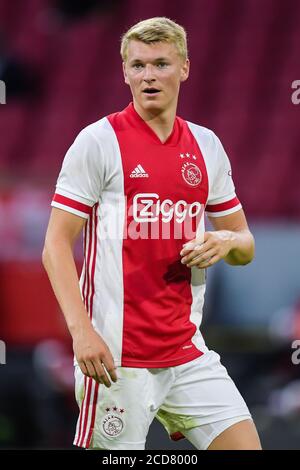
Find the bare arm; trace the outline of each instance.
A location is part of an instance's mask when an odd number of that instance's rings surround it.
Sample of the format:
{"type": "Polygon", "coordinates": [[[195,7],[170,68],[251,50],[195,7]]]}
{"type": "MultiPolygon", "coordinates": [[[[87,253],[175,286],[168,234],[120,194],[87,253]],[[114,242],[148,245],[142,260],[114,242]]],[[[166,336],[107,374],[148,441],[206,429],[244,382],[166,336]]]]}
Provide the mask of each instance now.
{"type": "Polygon", "coordinates": [[[53,207],[51,214],[47,231],[43,253],[43,264],[46,270],[56,297],[62,310],[69,330],[73,340],[74,353],[82,372],[109,387],[110,381],[105,368],[113,381],[117,380],[114,362],[110,350],[103,340],[94,329],[89,318],[82,300],[79,286],[79,282],[73,252],[74,244],[82,230],[86,220],[80,217],[53,207]]]}
{"type": "Polygon", "coordinates": [[[205,232],[203,242],[196,239],[188,243],[181,252],[182,259],[182,263],[189,267],[196,266],[200,268],[206,268],[213,265],[221,259],[224,259],[229,265],[245,265],[252,261],[254,254],[254,239],[249,229],[243,209],[232,214],[217,218],[209,217],[215,231],[205,232]]]}

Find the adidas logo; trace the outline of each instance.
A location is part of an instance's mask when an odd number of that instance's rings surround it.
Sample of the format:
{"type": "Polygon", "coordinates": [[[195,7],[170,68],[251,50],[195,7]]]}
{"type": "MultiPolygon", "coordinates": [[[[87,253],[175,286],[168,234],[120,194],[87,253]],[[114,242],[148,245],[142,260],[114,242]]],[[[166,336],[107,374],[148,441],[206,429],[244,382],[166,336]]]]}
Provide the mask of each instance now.
{"type": "Polygon", "coordinates": [[[131,172],[130,177],[133,178],[148,178],[149,176],[149,174],[145,172],[145,171],[141,165],[139,163],[138,166],[131,172]]]}

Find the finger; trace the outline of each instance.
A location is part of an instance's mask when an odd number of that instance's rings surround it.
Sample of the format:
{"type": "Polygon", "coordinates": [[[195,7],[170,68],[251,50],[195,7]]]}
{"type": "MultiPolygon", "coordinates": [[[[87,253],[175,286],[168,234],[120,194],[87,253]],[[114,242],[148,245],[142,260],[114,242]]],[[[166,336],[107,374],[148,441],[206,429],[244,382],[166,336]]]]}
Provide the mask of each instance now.
{"type": "Polygon", "coordinates": [[[180,253],[180,255],[184,256],[184,255],[190,251],[198,248],[202,246],[211,236],[211,232],[205,232],[201,238],[201,240],[199,237],[188,242],[182,245],[183,248],[182,249],[180,253]]]}
{"type": "Polygon", "coordinates": [[[207,251],[212,248],[208,242],[206,243],[205,243],[200,246],[199,245],[191,252],[187,255],[182,258],[181,261],[182,264],[187,264],[193,260],[194,258],[207,251]]]}
{"type": "Polygon", "coordinates": [[[220,259],[219,255],[215,255],[209,260],[205,262],[201,263],[198,265],[196,266],[200,269],[204,269],[209,267],[217,263],[221,258],[220,259]]]}
{"type": "Polygon", "coordinates": [[[115,366],[113,358],[110,352],[102,359],[102,362],[111,379],[115,382],[117,381],[117,379],[116,366],[115,366]]]}
{"type": "Polygon", "coordinates": [[[114,367],[110,369],[107,369],[107,371],[110,377],[113,382],[117,382],[118,378],[117,375],[117,371],[116,367],[114,367]]]}
{"type": "Polygon", "coordinates": [[[83,374],[88,376],[88,372],[85,364],[83,361],[79,361],[81,362],[78,362],[80,368],[83,374]]]}
{"type": "Polygon", "coordinates": [[[95,372],[93,367],[91,363],[89,363],[91,362],[86,360],[85,362],[84,360],[84,364],[87,372],[86,371],[86,375],[93,378],[95,376],[95,372]]]}
{"type": "Polygon", "coordinates": [[[99,365],[97,361],[92,361],[92,365],[94,370],[94,379],[99,383],[103,384],[103,381],[101,375],[103,373],[103,369],[99,367],[99,365]]]}
{"type": "Polygon", "coordinates": [[[105,386],[109,388],[111,387],[111,383],[107,373],[104,366],[102,362],[98,362],[97,365],[97,369],[99,370],[99,374],[98,376],[101,381],[102,379],[102,382],[105,386]]]}
{"type": "Polygon", "coordinates": [[[103,366],[108,374],[110,378],[113,382],[117,382],[118,376],[117,378],[116,368],[113,364],[105,362],[104,358],[102,361],[103,362],[103,366]]]}
{"type": "Polygon", "coordinates": [[[181,251],[180,250],[180,255],[183,256],[186,254],[191,252],[192,250],[197,249],[202,246],[203,242],[203,241],[195,239],[183,245],[183,247],[181,251]]]}
{"type": "Polygon", "coordinates": [[[181,250],[180,254],[181,256],[185,256],[191,254],[194,250],[197,251],[202,248],[202,244],[198,244],[200,243],[193,245],[193,247],[189,247],[191,248],[181,250]]]}
{"type": "Polygon", "coordinates": [[[110,376],[115,383],[117,380],[116,372],[112,377],[109,371],[108,372],[103,362],[95,362],[97,361],[93,362],[93,363],[97,376],[98,381],[109,387],[111,386],[110,378],[110,376]]]}
{"type": "Polygon", "coordinates": [[[193,241],[188,243],[184,245],[180,252],[180,255],[183,256],[191,251],[200,243],[195,243],[197,242],[193,241]]]}
{"type": "Polygon", "coordinates": [[[200,263],[206,262],[214,256],[216,255],[216,253],[214,249],[210,249],[204,253],[201,253],[201,254],[197,256],[188,263],[187,264],[188,267],[191,267],[199,264],[200,263]]]}

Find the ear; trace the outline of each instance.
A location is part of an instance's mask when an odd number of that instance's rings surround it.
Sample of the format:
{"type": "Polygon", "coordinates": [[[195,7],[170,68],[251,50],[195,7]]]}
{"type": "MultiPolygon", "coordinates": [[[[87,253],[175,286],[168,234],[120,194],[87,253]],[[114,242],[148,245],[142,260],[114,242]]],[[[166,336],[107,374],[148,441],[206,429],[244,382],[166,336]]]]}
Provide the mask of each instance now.
{"type": "Polygon", "coordinates": [[[181,74],[180,81],[183,82],[188,79],[190,68],[190,63],[189,59],[186,59],[181,68],[181,74]]]}
{"type": "Polygon", "coordinates": [[[126,69],[126,65],[123,61],[122,66],[123,70],[124,80],[127,85],[129,85],[129,81],[127,75],[126,69]]]}

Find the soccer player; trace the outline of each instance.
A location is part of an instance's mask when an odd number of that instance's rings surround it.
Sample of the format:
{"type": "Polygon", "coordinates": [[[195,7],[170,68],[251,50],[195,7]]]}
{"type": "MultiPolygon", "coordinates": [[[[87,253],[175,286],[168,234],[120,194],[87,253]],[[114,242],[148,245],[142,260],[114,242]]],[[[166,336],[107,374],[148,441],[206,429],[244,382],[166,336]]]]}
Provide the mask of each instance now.
{"type": "Polygon", "coordinates": [[[206,269],[222,259],[232,265],[246,265],[254,257],[254,241],[234,188],[229,161],[220,141],[212,131],[178,117],[176,111],[180,86],[189,76],[189,66],[185,29],[169,19],[158,17],[139,22],[123,35],[121,46],[124,78],[132,93],[132,102],[122,111],[106,116],[82,130],[66,154],[56,187],[43,255],[43,262],[72,336],[75,359],[75,393],[80,410],[74,444],[81,447],[95,449],[143,449],[150,424],[156,416],[174,440],[185,437],[198,449],[260,449],[260,442],[248,408],[216,352],[208,349],[199,330],[204,299],[206,269]],[[73,244],[84,229],[84,264],[79,286],[73,254],[73,244]],[[212,223],[215,231],[205,231],[204,210],[212,223]]]}

